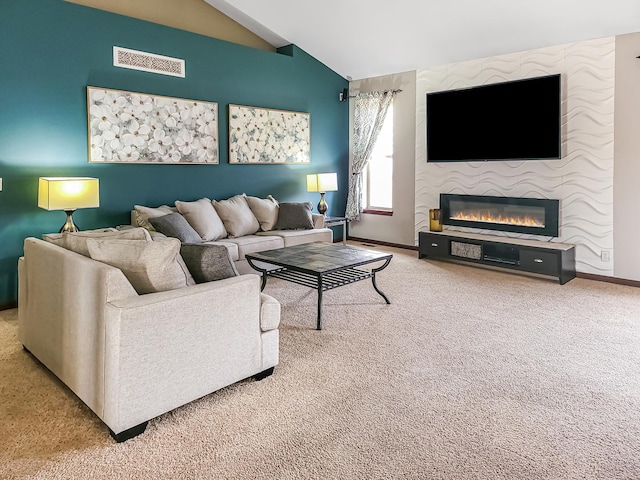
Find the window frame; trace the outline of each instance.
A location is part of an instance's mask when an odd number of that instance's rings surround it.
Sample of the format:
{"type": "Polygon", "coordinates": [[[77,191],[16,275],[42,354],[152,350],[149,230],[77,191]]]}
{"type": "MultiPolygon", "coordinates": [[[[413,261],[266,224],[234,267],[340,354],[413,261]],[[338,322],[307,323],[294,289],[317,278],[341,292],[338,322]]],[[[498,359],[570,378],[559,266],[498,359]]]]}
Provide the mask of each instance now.
{"type": "MultiPolygon", "coordinates": [[[[386,127],[389,131],[391,143],[391,150],[390,155],[385,155],[386,157],[391,159],[391,166],[392,170],[391,181],[391,207],[389,208],[378,206],[370,206],[370,177],[369,170],[371,166],[372,158],[368,162],[363,173],[363,197],[365,206],[361,213],[386,216],[393,216],[393,170],[395,158],[394,138],[393,135],[394,131],[393,124],[393,102],[389,107],[383,126],[380,133],[382,133],[386,127]]],[[[375,143],[380,140],[380,136],[375,143]]]]}

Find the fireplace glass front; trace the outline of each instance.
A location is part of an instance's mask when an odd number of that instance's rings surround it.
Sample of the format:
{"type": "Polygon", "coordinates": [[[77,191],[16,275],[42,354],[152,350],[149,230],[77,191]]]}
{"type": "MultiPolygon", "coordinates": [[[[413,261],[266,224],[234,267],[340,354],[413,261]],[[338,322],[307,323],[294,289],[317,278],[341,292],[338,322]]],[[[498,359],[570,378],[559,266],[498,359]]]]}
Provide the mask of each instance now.
{"type": "Polygon", "coordinates": [[[449,225],[550,236],[558,236],[558,222],[559,204],[558,200],[507,197],[441,194],[440,204],[441,208],[441,223],[449,225]]]}

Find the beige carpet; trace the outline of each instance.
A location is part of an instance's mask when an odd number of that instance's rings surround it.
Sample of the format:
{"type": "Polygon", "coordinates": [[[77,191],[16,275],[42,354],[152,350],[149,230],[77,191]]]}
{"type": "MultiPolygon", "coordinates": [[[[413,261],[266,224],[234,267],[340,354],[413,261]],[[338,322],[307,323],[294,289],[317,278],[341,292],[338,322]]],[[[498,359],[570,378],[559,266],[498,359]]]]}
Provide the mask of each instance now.
{"type": "Polygon", "coordinates": [[[458,479],[640,479],[640,289],[578,279],[561,286],[552,281],[439,262],[418,260],[415,252],[388,249],[395,253],[391,265],[379,275],[379,285],[393,303],[387,306],[366,280],[324,294],[324,331],[315,331],[315,291],[272,279],[265,290],[282,302],[281,361],[273,376],[260,382],[246,380],[151,421],[145,434],[122,444],[115,444],[99,420],[22,349],[16,338],[16,310],[0,312],[0,478],[113,479],[346,479],[375,478],[458,479]]]}

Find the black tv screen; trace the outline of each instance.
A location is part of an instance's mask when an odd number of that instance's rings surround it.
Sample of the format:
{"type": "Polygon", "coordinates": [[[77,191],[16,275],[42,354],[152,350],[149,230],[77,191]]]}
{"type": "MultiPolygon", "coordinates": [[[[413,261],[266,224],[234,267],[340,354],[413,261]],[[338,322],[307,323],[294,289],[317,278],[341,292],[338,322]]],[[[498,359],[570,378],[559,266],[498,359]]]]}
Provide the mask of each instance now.
{"type": "Polygon", "coordinates": [[[556,159],[561,158],[561,76],[557,74],[522,80],[498,83],[463,89],[428,93],[426,99],[427,151],[427,162],[435,162],[556,159]]]}

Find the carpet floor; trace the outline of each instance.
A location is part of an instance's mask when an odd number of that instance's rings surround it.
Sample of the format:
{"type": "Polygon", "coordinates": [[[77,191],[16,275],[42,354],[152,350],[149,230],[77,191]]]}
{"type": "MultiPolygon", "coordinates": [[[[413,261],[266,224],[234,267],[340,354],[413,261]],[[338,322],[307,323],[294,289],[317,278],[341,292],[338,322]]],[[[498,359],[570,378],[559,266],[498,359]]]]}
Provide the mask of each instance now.
{"type": "Polygon", "coordinates": [[[272,376],[262,381],[246,380],[209,395],[151,421],[144,435],[117,445],[97,417],[22,348],[17,339],[17,310],[0,311],[0,479],[387,479],[640,479],[640,289],[576,278],[562,287],[554,281],[461,265],[417,259],[417,253],[384,247],[369,247],[393,252],[392,264],[378,275],[378,285],[393,303],[386,305],[367,280],[324,293],[323,331],[315,331],[316,291],[279,280],[269,280],[265,292],[282,302],[280,363],[272,376]]]}

